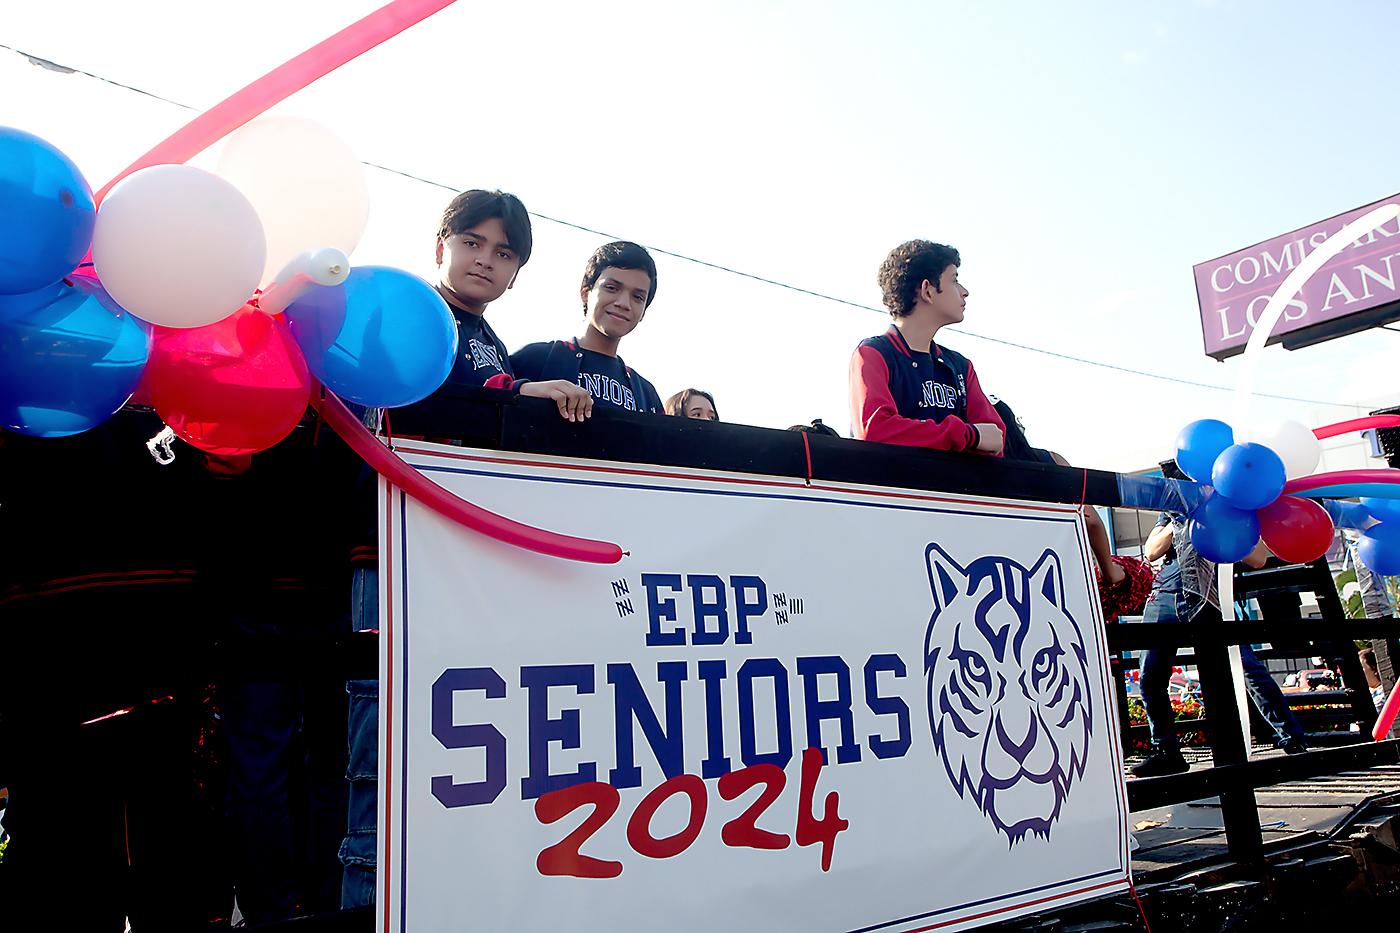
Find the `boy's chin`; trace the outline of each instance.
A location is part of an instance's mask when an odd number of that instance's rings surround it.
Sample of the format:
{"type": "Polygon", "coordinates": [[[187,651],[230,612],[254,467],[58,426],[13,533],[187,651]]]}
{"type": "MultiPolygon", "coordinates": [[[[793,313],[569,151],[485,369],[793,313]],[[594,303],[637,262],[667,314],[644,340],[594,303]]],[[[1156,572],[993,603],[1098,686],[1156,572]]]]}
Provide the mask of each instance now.
{"type": "Polygon", "coordinates": [[[495,286],[474,281],[460,284],[453,283],[449,286],[452,294],[458,301],[471,305],[484,305],[499,298],[504,290],[497,290],[495,286]]]}
{"type": "Polygon", "coordinates": [[[601,328],[594,326],[591,329],[610,340],[619,341],[635,330],[635,326],[627,328],[615,327],[601,328]]]}

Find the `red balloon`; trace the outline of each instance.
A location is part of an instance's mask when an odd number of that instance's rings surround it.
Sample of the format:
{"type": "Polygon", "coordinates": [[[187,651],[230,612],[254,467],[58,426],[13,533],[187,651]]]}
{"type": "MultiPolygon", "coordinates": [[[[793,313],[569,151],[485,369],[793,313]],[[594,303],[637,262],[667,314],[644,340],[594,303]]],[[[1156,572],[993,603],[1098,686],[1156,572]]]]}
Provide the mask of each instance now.
{"type": "Polygon", "coordinates": [[[198,448],[220,456],[248,455],[272,447],[289,434],[303,416],[309,401],[311,378],[303,356],[283,324],[247,304],[225,320],[197,328],[154,327],[150,358],[142,386],[158,414],[179,436],[198,448]]]}
{"type": "Polygon", "coordinates": [[[1333,539],[1334,527],[1330,516],[1322,506],[1313,500],[1284,495],[1258,511],[1261,536],[1264,542],[1275,555],[1289,563],[1307,563],[1324,555],[1330,547],[1333,539]]]}

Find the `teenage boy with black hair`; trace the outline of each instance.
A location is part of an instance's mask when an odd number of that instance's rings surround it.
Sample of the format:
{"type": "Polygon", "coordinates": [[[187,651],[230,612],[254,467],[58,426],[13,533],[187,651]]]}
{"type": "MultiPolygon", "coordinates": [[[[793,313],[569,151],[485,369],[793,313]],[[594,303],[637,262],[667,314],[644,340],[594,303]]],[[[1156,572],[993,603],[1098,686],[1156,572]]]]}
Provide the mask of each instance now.
{"type": "Polygon", "coordinates": [[[445,209],[436,239],[435,256],[442,275],[436,289],[451,309],[459,330],[459,355],[445,385],[513,388],[526,396],[550,398],[557,403],[561,416],[571,421],[587,419],[592,410],[592,397],[571,381],[554,380],[516,381],[507,349],[484,318],[487,306],[512,288],[520,269],[528,262],[532,249],[532,231],[529,215],[519,198],[505,192],[474,189],[459,193],[445,209]]]}
{"type": "MultiPolygon", "coordinates": [[[[441,273],[436,289],[449,307],[458,326],[458,356],[443,387],[479,386],[517,390],[521,395],[553,399],[565,420],[582,421],[590,416],[594,399],[573,381],[551,380],[524,381],[515,379],[507,349],[484,318],[488,306],[510,289],[532,253],[532,231],[529,213],[517,196],[499,191],[472,189],[458,194],[445,208],[436,236],[435,259],[441,273]]],[[[378,681],[353,679],[345,686],[350,695],[349,730],[349,809],[346,835],[338,853],[343,866],[341,904],[347,908],[373,903],[375,893],[377,800],[378,681]]],[[[362,475],[361,504],[367,506],[360,544],[351,551],[352,577],[351,625],[355,633],[378,631],[377,517],[373,513],[375,475],[366,469],[362,475]]],[[[378,411],[360,412],[369,426],[377,425],[378,411]]]]}
{"type": "Polygon", "coordinates": [[[859,439],[953,451],[967,451],[1002,456],[1005,426],[981,388],[972,365],[965,357],[934,342],[941,327],[962,322],[968,291],[958,282],[959,252],[950,246],[914,239],[895,248],[883,262],[878,273],[884,302],[894,321],[885,334],[862,341],[852,356],[849,373],[854,437],[859,439]]]}
{"type": "Polygon", "coordinates": [[[598,248],[587,261],[580,290],[586,327],[581,338],[541,342],[528,345],[511,356],[510,363],[520,380],[550,380],[580,386],[598,403],[624,410],[663,413],[663,403],[651,383],[627,366],[618,354],[619,342],[639,325],[656,294],[657,276],[654,260],[642,246],[626,241],[615,241],[598,248]]]}
{"type": "MultiPolygon", "coordinates": [[[[941,327],[962,322],[969,291],[959,283],[960,254],[952,247],[924,240],[911,240],[893,249],[880,266],[879,277],[883,300],[894,321],[885,334],[862,341],[851,358],[850,377],[853,434],[859,439],[953,451],[965,451],[1065,465],[1062,459],[1028,444],[1015,421],[1008,425],[981,387],[971,361],[934,341],[941,327]]],[[[1106,531],[1093,508],[1083,510],[1095,556],[1107,584],[1114,587],[1124,581],[1124,571],[1113,561],[1106,531]]]]}

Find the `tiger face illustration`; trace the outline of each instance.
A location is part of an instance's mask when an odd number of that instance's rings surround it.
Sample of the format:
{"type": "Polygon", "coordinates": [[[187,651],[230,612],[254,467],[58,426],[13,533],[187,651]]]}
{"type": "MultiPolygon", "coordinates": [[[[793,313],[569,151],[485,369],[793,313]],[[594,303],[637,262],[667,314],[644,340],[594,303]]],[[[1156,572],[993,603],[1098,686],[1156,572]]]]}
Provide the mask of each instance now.
{"type": "Polygon", "coordinates": [[[925,657],[929,719],[933,742],[960,797],[972,801],[1013,846],[1031,832],[1047,839],[1073,784],[1084,775],[1093,715],[1082,634],[1066,610],[1061,565],[1056,554],[1048,548],[1030,569],[1006,557],[982,556],[963,568],[940,545],[930,543],[925,553],[934,607],[926,634],[925,657]]]}

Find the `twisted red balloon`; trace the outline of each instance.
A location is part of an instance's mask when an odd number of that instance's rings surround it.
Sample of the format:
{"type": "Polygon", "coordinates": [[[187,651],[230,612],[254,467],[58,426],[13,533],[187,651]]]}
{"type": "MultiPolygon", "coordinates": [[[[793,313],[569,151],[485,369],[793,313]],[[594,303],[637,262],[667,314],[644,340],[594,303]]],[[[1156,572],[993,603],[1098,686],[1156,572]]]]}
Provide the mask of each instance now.
{"type": "Polygon", "coordinates": [[[1285,482],[1282,495],[1298,495],[1309,490],[1345,484],[1400,483],[1400,470],[1392,469],[1359,469],[1329,472],[1300,477],[1285,482]]]}
{"type": "Polygon", "coordinates": [[[94,197],[98,204],[120,180],[141,169],[160,164],[181,164],[286,98],[360,55],[451,4],[456,0],[393,0],[280,66],[201,114],[138,159],[105,185],[94,197]]]}
{"type": "Polygon", "coordinates": [[[1381,741],[1387,737],[1400,710],[1400,683],[1397,683],[1389,695],[1378,716],[1372,735],[1375,741],[1381,741]]]}
{"type": "Polygon", "coordinates": [[[312,404],[329,426],[337,432],[358,455],[387,480],[439,514],[472,530],[507,544],[548,555],[582,562],[617,563],[624,554],[617,544],[569,536],[529,526],[486,510],[460,498],[423,475],[382,444],[345,406],[339,398],[327,390],[312,392],[312,404]]]}
{"type": "Polygon", "coordinates": [[[1320,440],[1355,431],[1360,431],[1375,428],[1381,428],[1400,427],[1400,416],[1392,415],[1374,415],[1366,417],[1339,422],[1313,429],[1314,435],[1320,440]]]}

